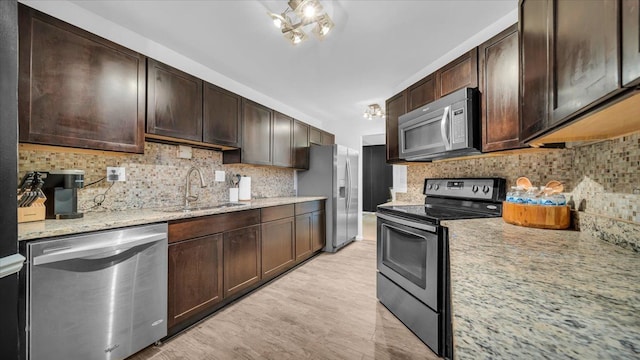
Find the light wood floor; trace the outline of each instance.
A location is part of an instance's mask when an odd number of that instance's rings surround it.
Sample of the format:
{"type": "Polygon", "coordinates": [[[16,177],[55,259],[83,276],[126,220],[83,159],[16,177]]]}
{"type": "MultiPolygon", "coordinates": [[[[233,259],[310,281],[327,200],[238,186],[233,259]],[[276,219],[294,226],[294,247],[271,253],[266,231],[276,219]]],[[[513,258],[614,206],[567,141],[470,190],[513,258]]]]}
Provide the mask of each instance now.
{"type": "Polygon", "coordinates": [[[300,267],[225,308],[199,324],[159,346],[152,346],[133,356],[130,360],[199,359],[355,359],[359,360],[382,359],[438,359],[429,349],[382,305],[377,301],[375,283],[376,266],[375,215],[366,214],[363,220],[363,241],[357,241],[335,254],[323,253],[300,267]]]}

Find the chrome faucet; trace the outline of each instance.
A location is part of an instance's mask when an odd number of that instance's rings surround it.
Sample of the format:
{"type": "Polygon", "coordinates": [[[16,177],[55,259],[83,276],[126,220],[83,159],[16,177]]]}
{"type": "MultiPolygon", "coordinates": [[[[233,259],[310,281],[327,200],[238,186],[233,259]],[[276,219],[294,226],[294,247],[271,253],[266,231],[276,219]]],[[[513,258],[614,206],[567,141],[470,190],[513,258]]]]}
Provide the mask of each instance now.
{"type": "Polygon", "coordinates": [[[189,208],[189,203],[193,201],[198,201],[198,195],[192,195],[190,187],[190,180],[191,174],[195,171],[197,172],[200,178],[201,188],[206,188],[206,183],[204,179],[202,171],[197,167],[192,166],[189,170],[186,177],[185,192],[185,209],[189,208]]]}

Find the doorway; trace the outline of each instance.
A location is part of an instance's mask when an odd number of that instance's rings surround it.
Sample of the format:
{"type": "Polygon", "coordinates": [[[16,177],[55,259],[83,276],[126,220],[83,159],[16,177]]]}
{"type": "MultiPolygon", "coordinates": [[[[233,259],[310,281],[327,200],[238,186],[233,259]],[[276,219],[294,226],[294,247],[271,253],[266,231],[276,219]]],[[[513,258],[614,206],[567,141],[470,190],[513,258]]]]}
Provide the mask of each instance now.
{"type": "Polygon", "coordinates": [[[371,145],[367,146],[363,146],[363,154],[362,161],[363,175],[362,179],[363,191],[363,211],[368,212],[375,212],[378,205],[388,202],[391,199],[390,190],[393,186],[393,172],[392,165],[386,163],[386,152],[385,145],[371,145]]]}

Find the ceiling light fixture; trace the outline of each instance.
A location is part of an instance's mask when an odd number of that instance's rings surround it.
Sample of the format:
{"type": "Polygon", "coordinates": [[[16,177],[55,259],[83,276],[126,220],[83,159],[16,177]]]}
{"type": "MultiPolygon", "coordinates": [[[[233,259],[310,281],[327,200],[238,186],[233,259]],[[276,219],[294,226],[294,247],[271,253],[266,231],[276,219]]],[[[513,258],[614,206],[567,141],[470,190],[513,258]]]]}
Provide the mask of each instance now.
{"type": "Polygon", "coordinates": [[[272,19],[274,24],[292,44],[297,45],[308,38],[303,28],[309,25],[315,24],[312,31],[318,39],[323,39],[330,31],[334,27],[334,23],[326,12],[324,12],[319,0],[289,0],[287,8],[280,14],[268,12],[268,14],[272,19]]]}
{"type": "Polygon", "coordinates": [[[366,108],[364,112],[363,117],[369,120],[371,120],[377,117],[383,119],[385,116],[383,109],[377,104],[371,104],[366,108]]]}

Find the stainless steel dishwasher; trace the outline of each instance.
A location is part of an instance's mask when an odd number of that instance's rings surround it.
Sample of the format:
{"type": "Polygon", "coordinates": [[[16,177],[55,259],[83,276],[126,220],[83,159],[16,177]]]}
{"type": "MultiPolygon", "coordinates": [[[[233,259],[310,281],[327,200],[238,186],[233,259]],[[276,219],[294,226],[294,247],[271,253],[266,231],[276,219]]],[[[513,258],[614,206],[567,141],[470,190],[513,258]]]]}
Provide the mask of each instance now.
{"type": "Polygon", "coordinates": [[[32,242],[27,245],[28,268],[27,273],[27,344],[28,358],[32,360],[81,359],[123,359],[166,336],[167,326],[167,223],[90,233],[32,242]]]}

